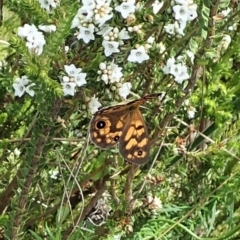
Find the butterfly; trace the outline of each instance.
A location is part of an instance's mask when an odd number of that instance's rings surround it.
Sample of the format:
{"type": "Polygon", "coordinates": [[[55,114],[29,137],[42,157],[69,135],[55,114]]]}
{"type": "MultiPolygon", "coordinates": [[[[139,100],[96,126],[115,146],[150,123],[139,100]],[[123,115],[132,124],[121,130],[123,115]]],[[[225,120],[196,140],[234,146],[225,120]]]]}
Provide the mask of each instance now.
{"type": "Polygon", "coordinates": [[[148,132],[144,119],[140,110],[140,106],[144,104],[145,102],[153,99],[161,95],[163,93],[158,93],[156,94],[150,94],[138,99],[124,104],[112,106],[102,109],[98,111],[94,114],[90,124],[90,134],[92,142],[96,145],[101,148],[109,148],[113,146],[118,143],[119,145],[119,151],[123,158],[127,161],[134,164],[143,164],[147,162],[149,157],[150,148],[150,144],[148,132]]]}

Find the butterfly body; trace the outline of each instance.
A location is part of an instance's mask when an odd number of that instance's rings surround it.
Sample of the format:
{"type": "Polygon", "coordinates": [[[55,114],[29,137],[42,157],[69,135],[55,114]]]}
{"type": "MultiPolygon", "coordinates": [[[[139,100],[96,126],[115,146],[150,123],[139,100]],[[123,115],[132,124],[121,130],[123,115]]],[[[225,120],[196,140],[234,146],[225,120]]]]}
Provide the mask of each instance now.
{"type": "Polygon", "coordinates": [[[119,151],[122,156],[129,162],[136,164],[142,164],[148,161],[149,154],[150,148],[149,141],[149,137],[146,125],[144,119],[140,110],[140,106],[149,100],[155,98],[161,94],[151,94],[143,97],[134,101],[129,102],[125,104],[112,106],[98,111],[94,114],[92,120],[90,124],[90,133],[92,142],[96,144],[99,148],[108,148],[115,145],[115,144],[119,143],[119,151]]]}

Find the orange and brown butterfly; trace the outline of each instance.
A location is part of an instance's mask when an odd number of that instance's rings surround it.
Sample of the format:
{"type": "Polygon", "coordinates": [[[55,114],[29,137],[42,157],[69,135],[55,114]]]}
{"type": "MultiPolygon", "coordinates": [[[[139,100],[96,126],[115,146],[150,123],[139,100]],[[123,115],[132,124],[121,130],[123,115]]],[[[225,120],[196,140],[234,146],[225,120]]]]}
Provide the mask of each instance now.
{"type": "Polygon", "coordinates": [[[100,110],[95,113],[90,124],[90,134],[92,142],[101,148],[108,148],[115,145],[115,144],[119,143],[119,151],[125,160],[131,163],[136,164],[143,164],[147,162],[149,157],[150,145],[148,132],[145,121],[139,108],[147,101],[151,100],[161,95],[161,92],[156,94],[150,94],[136,100],[124,104],[108,107],[100,110]]]}

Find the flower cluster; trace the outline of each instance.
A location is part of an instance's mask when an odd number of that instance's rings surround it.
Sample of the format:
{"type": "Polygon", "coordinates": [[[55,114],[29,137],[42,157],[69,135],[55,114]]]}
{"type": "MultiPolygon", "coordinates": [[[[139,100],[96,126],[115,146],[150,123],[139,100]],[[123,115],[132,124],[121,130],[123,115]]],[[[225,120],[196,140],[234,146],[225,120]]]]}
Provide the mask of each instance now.
{"type": "Polygon", "coordinates": [[[111,90],[115,90],[118,89],[118,93],[122,98],[127,99],[125,98],[129,95],[132,84],[128,82],[122,83],[124,79],[123,80],[122,68],[117,65],[113,63],[109,63],[104,62],[100,63],[98,72],[99,76],[98,79],[100,79],[106,84],[112,84],[116,83],[116,84],[111,86],[111,90]]]}
{"type": "MultiPolygon", "coordinates": [[[[43,46],[44,46],[46,42],[42,32],[40,32],[34,24],[30,25],[29,24],[25,24],[23,27],[19,27],[18,30],[18,35],[21,37],[26,39],[26,45],[30,52],[31,52],[37,55],[41,55],[43,51],[43,46]]],[[[56,31],[56,26],[54,25],[41,25],[40,24],[39,29],[46,32],[51,32],[56,31]]]]}
{"type": "MultiPolygon", "coordinates": [[[[124,28],[120,30],[116,27],[112,27],[105,23],[113,17],[113,10],[110,6],[111,1],[107,0],[92,0],[88,1],[86,0],[82,0],[83,6],[79,9],[72,22],[71,28],[78,28],[77,38],[82,39],[85,43],[89,43],[91,40],[95,40],[95,32],[103,37],[102,45],[104,48],[104,53],[106,57],[110,56],[114,53],[120,53],[119,46],[124,44],[123,40],[131,39],[127,30],[124,28]]],[[[128,0],[117,6],[115,8],[116,11],[120,12],[123,18],[126,18],[135,12],[135,0],[128,0]]],[[[129,27],[130,32],[140,32],[139,27],[129,27]]],[[[143,61],[138,61],[139,63],[150,58],[148,57],[142,57],[143,61]]],[[[143,55],[147,55],[145,51],[143,55]]],[[[131,51],[136,51],[135,49],[131,51]]],[[[134,56],[136,54],[133,52],[134,56]]]]}
{"type": "MultiPolygon", "coordinates": [[[[174,79],[177,83],[181,84],[184,80],[189,79],[189,77],[190,77],[188,73],[187,68],[183,63],[179,62],[180,63],[175,63],[175,58],[171,57],[173,58],[168,59],[167,62],[166,66],[162,69],[165,74],[172,74],[174,77],[174,79]]],[[[180,57],[179,59],[181,59],[180,57]]]]}
{"type": "Polygon", "coordinates": [[[175,4],[177,4],[173,6],[173,14],[176,21],[172,24],[169,24],[164,27],[166,32],[172,35],[176,33],[183,36],[184,34],[184,30],[186,27],[188,21],[190,21],[194,20],[197,16],[197,5],[192,2],[194,1],[190,0],[175,0],[175,4]]]}
{"type": "MultiPolygon", "coordinates": [[[[137,0],[123,0],[119,5],[111,0],[82,0],[81,5],[72,21],[71,28],[77,29],[76,35],[78,40],[81,40],[88,44],[99,36],[102,40],[103,52],[106,57],[110,57],[119,53],[128,48],[130,40],[137,34],[141,37],[144,36],[144,23],[138,21],[135,15],[135,11],[140,11],[143,4],[134,2],[137,0]],[[121,27],[111,26],[110,20],[113,18],[114,14],[124,19],[125,26],[121,27]],[[124,46],[126,43],[128,39],[128,46],[124,46]]],[[[129,94],[132,87],[132,83],[124,81],[122,70],[123,68],[112,62],[104,61],[100,63],[98,72],[98,80],[102,81],[109,86],[112,91],[117,91],[119,96],[126,99],[129,94]]],[[[171,34],[176,33],[180,35],[184,35],[183,31],[189,21],[191,21],[197,17],[197,5],[193,3],[193,0],[174,0],[174,4],[172,4],[172,10],[175,23],[165,26],[165,30],[171,34]]],[[[18,31],[18,35],[27,40],[26,45],[31,52],[38,55],[42,54],[44,46],[46,42],[42,31],[50,33],[57,30],[55,25],[46,26],[42,25],[38,26],[25,24],[23,27],[19,27],[18,31]]],[[[148,38],[147,43],[135,43],[133,48],[128,50],[128,54],[126,57],[127,62],[141,63],[150,59],[148,52],[151,49],[160,49],[158,53],[164,52],[163,58],[168,54],[165,52],[166,48],[161,42],[157,44],[154,34],[148,38]]],[[[72,65],[64,65],[66,75],[61,78],[61,83],[63,90],[64,96],[68,95],[75,96],[76,88],[87,84],[86,79],[87,74],[82,72],[82,69],[72,65]]],[[[183,62],[179,59],[170,58],[163,69],[163,73],[173,75],[176,82],[181,84],[185,80],[189,78],[187,68],[183,62]]],[[[35,93],[28,88],[34,84],[28,85],[28,80],[18,80],[14,83],[15,95],[22,96],[25,91],[31,95],[35,93]]],[[[49,13],[60,5],[60,0],[38,0],[41,7],[49,13]]],[[[101,105],[96,97],[94,96],[87,101],[90,112],[95,112],[101,105]]],[[[153,13],[157,14],[164,4],[158,0],[155,0],[152,6],[153,13]]],[[[189,56],[193,62],[194,55],[189,56]]],[[[152,18],[150,22],[154,21],[153,16],[152,18]]]]}
{"type": "Polygon", "coordinates": [[[30,83],[31,81],[26,77],[28,76],[23,76],[20,78],[16,78],[14,84],[13,82],[13,87],[15,90],[15,96],[19,96],[20,97],[26,92],[32,97],[33,97],[35,93],[33,89],[32,91],[32,87],[36,85],[35,83],[30,83]]]}
{"type": "Polygon", "coordinates": [[[18,35],[23,38],[26,38],[27,42],[26,41],[26,45],[30,52],[37,54],[35,55],[39,55],[41,54],[43,50],[43,46],[44,46],[46,42],[42,32],[38,31],[38,30],[35,25],[32,25],[26,24],[22,27],[19,27],[18,30],[18,35]]]}
{"type": "Polygon", "coordinates": [[[85,79],[86,77],[86,73],[83,73],[81,68],[76,68],[76,66],[72,64],[70,65],[66,65],[64,66],[65,70],[68,75],[69,76],[64,76],[62,80],[63,80],[61,84],[62,84],[63,88],[64,95],[69,95],[74,96],[76,87],[78,86],[79,87],[87,83],[85,79]]]}

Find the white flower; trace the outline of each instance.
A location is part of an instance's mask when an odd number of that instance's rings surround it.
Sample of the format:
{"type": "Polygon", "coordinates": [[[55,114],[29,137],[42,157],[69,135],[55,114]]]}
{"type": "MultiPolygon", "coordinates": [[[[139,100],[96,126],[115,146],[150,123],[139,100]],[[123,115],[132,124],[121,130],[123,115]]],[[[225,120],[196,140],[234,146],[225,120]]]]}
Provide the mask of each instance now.
{"type": "Polygon", "coordinates": [[[122,98],[127,99],[125,98],[129,95],[132,85],[130,82],[126,82],[122,84],[122,85],[118,90],[119,94],[122,98]]]}
{"type": "Polygon", "coordinates": [[[57,174],[58,176],[59,172],[58,170],[50,170],[49,173],[50,174],[50,178],[55,179],[57,179],[57,174]]]}
{"type": "Polygon", "coordinates": [[[167,61],[167,62],[166,66],[162,69],[165,74],[169,74],[171,69],[175,66],[175,59],[173,56],[171,59],[170,57],[167,61]]]}
{"type": "Polygon", "coordinates": [[[197,17],[197,5],[195,4],[190,4],[187,2],[184,3],[180,5],[175,5],[173,8],[174,13],[175,17],[176,20],[184,22],[191,21],[197,17]]]}
{"type": "Polygon", "coordinates": [[[127,30],[124,28],[119,32],[119,39],[125,39],[123,40],[128,39],[130,38],[130,37],[127,30]]]}
{"type": "Polygon", "coordinates": [[[188,50],[186,52],[187,56],[190,58],[192,65],[194,63],[194,59],[195,59],[194,53],[188,50]]]}
{"type": "Polygon", "coordinates": [[[178,77],[181,71],[182,66],[179,62],[178,64],[175,64],[171,66],[169,73],[173,75],[174,77],[178,77]]]}
{"type": "Polygon", "coordinates": [[[76,83],[74,82],[62,82],[61,84],[63,87],[64,96],[69,95],[73,96],[75,95],[75,91],[76,83]]]}
{"type": "Polygon", "coordinates": [[[27,40],[26,45],[28,47],[29,51],[37,55],[41,55],[41,54],[43,51],[43,46],[44,46],[46,42],[43,35],[41,34],[43,33],[38,32],[34,35],[29,35],[27,38],[28,42],[27,40]]]}
{"type": "Polygon", "coordinates": [[[185,4],[183,5],[177,5],[173,6],[173,10],[175,14],[175,18],[176,20],[180,20],[186,22],[187,22],[189,15],[189,10],[187,5],[185,4]]]}
{"type": "Polygon", "coordinates": [[[16,156],[20,156],[21,152],[18,148],[16,148],[14,149],[14,153],[16,156]]]}
{"type": "Polygon", "coordinates": [[[98,108],[102,106],[102,105],[94,95],[93,97],[91,97],[89,102],[88,103],[88,107],[92,114],[93,114],[98,111],[98,108]]]}
{"type": "MultiPolygon", "coordinates": [[[[73,64],[69,65],[64,65],[65,71],[67,72],[68,76],[64,76],[63,78],[63,82],[66,83],[73,82],[79,87],[87,83],[85,79],[87,74],[86,73],[82,73],[82,69],[80,68],[75,68],[77,67],[73,64]]],[[[70,91],[72,92],[75,87],[74,85],[69,86],[66,84],[63,85],[66,87],[66,92],[70,91]]],[[[71,94],[67,93],[69,94],[67,95],[73,95],[71,94]]]]}
{"type": "Polygon", "coordinates": [[[187,67],[181,64],[177,64],[175,69],[177,71],[173,73],[171,73],[175,76],[174,80],[178,83],[181,84],[184,80],[189,79],[190,76],[189,75],[187,69],[187,67]]]}
{"type": "Polygon", "coordinates": [[[123,18],[126,19],[130,14],[135,12],[135,0],[129,0],[125,2],[122,2],[122,4],[116,7],[115,8],[116,11],[120,12],[123,18]]]}
{"type": "Polygon", "coordinates": [[[188,16],[188,21],[192,21],[193,20],[197,17],[197,13],[196,8],[197,10],[197,6],[195,3],[193,6],[192,4],[192,9],[189,9],[188,16]]]}
{"type": "Polygon", "coordinates": [[[78,87],[79,87],[87,83],[85,79],[87,74],[85,73],[80,73],[77,75],[75,75],[74,79],[78,87]]]}
{"type": "Polygon", "coordinates": [[[65,46],[64,49],[65,53],[68,53],[70,48],[68,47],[70,46],[65,46]]]}
{"type": "Polygon", "coordinates": [[[142,46],[139,47],[139,48],[132,50],[131,49],[130,55],[129,55],[127,60],[131,62],[135,62],[142,63],[142,62],[147,60],[149,59],[149,55],[146,52],[144,47],[142,46]]]}
{"type": "Polygon", "coordinates": [[[232,9],[228,8],[227,9],[222,11],[221,14],[225,17],[232,11],[230,10],[232,9]]]}
{"type": "Polygon", "coordinates": [[[28,46],[29,51],[35,54],[39,55],[42,53],[43,49],[43,47],[46,42],[42,33],[41,31],[40,33],[34,25],[31,25],[25,24],[24,27],[19,27],[18,30],[18,35],[21,37],[26,38],[27,42],[26,43],[27,48],[28,46]]]}
{"type": "Polygon", "coordinates": [[[56,26],[54,25],[39,25],[39,27],[38,25],[39,29],[45,32],[52,33],[50,32],[55,32],[56,30],[56,26]]]}
{"type": "Polygon", "coordinates": [[[113,53],[116,53],[121,51],[118,49],[119,45],[119,43],[114,41],[108,41],[104,40],[102,44],[104,48],[104,50],[105,56],[109,56],[113,53]]]}
{"type": "Polygon", "coordinates": [[[165,31],[170,34],[173,35],[175,32],[174,28],[174,24],[168,24],[164,26],[165,31]]]}
{"type": "Polygon", "coordinates": [[[149,44],[153,44],[155,40],[156,39],[152,36],[150,36],[147,40],[147,41],[149,44]]]}
{"type": "Polygon", "coordinates": [[[38,30],[34,24],[30,25],[28,24],[24,24],[24,26],[22,27],[18,27],[18,36],[22,37],[23,38],[27,37],[32,34],[36,34],[34,33],[38,32],[38,30]]]}
{"type": "Polygon", "coordinates": [[[122,71],[122,68],[120,67],[118,67],[118,65],[112,63],[111,65],[112,71],[112,80],[111,78],[110,83],[117,82],[119,82],[121,79],[123,75],[121,71],[122,71]]]}
{"type": "Polygon", "coordinates": [[[51,12],[51,8],[55,8],[59,5],[60,5],[59,1],[51,0],[38,0],[42,8],[46,10],[47,12],[51,12]]]}
{"type": "Polygon", "coordinates": [[[94,40],[95,39],[94,32],[94,28],[95,28],[93,24],[89,24],[88,27],[79,27],[80,31],[80,32],[77,37],[79,39],[83,39],[84,42],[87,43],[91,40],[94,40]]]}
{"type": "Polygon", "coordinates": [[[162,7],[164,3],[165,2],[159,2],[158,0],[154,0],[156,1],[152,4],[153,9],[153,13],[156,14],[157,14],[162,7]]]}
{"type": "Polygon", "coordinates": [[[188,118],[191,119],[195,117],[196,109],[193,107],[191,107],[187,109],[188,118]]]}
{"type": "Polygon", "coordinates": [[[22,76],[21,78],[16,78],[15,82],[13,83],[13,87],[15,90],[15,96],[19,96],[20,98],[26,91],[30,96],[34,96],[35,93],[34,90],[31,89],[31,87],[37,85],[34,83],[32,83],[29,85],[28,86],[29,80],[26,76],[22,76]]]}
{"type": "Polygon", "coordinates": [[[73,64],[69,65],[64,65],[65,70],[67,74],[71,77],[73,77],[79,74],[80,72],[81,74],[82,69],[80,68],[75,68],[77,67],[73,64]]]}

